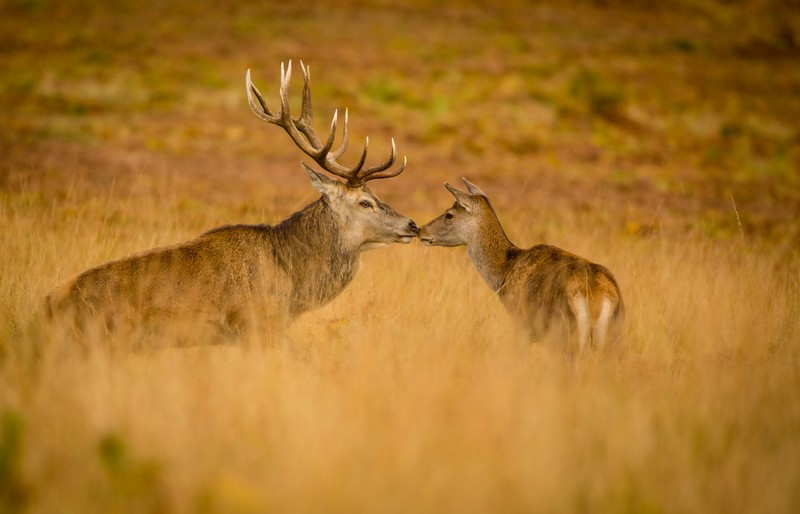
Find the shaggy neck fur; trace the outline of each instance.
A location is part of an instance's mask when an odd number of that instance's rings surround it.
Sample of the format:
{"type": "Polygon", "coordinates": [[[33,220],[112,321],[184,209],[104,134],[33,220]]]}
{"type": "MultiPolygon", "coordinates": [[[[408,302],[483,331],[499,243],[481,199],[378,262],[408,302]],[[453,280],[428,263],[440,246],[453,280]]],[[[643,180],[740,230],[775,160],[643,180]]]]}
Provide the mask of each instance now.
{"type": "Polygon", "coordinates": [[[305,311],[322,305],[333,299],[350,283],[358,268],[358,250],[346,248],[342,236],[342,227],[338,218],[323,197],[301,210],[274,227],[272,233],[273,244],[272,249],[275,259],[291,278],[294,289],[291,312],[295,316],[305,311]]]}

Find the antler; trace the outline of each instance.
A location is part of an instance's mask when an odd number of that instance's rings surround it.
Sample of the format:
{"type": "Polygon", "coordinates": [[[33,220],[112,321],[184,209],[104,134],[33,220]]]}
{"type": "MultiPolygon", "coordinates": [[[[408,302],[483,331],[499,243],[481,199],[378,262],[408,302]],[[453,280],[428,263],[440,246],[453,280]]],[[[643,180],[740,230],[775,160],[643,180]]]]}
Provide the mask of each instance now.
{"type": "Polygon", "coordinates": [[[345,167],[336,160],[345,152],[349,141],[348,124],[348,111],[345,109],[345,116],[342,141],[339,148],[331,152],[336,133],[338,110],[334,112],[329,134],[324,144],[313,129],[313,116],[310,87],[310,68],[300,62],[304,78],[301,113],[299,118],[293,118],[290,113],[288,89],[291,76],[292,64],[290,59],[286,68],[281,62],[280,112],[276,114],[270,110],[258,89],[252,84],[248,68],[246,75],[246,90],[251,110],[262,120],[282,127],[300,149],[327,171],[346,180],[349,186],[356,187],[370,180],[394,177],[400,174],[404,169],[407,161],[404,156],[402,165],[395,169],[389,169],[396,161],[396,147],[393,137],[391,141],[391,154],[387,161],[365,168],[369,139],[367,136],[359,161],[352,167],[345,167]]]}

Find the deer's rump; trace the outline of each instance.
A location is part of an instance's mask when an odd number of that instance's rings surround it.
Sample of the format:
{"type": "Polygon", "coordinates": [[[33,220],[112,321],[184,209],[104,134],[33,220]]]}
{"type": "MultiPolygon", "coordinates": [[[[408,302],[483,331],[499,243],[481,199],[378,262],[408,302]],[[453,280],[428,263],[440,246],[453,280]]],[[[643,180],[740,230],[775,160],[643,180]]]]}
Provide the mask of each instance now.
{"type": "Polygon", "coordinates": [[[574,333],[582,316],[581,307],[585,308],[589,323],[595,323],[605,310],[611,309],[607,315],[615,319],[621,318],[624,308],[620,291],[615,279],[607,268],[550,245],[537,245],[527,250],[520,250],[507,275],[507,280],[500,292],[500,296],[508,310],[516,317],[537,337],[541,337],[556,329],[574,333]]]}
{"type": "Polygon", "coordinates": [[[132,324],[188,318],[206,319],[224,324],[232,322],[247,309],[262,308],[265,302],[281,305],[280,298],[270,298],[285,290],[286,275],[274,262],[269,251],[269,226],[218,228],[189,242],[137,254],[87,270],[54,290],[47,298],[47,308],[52,318],[71,318],[80,326],[97,321],[110,330],[123,323],[132,324]]]}

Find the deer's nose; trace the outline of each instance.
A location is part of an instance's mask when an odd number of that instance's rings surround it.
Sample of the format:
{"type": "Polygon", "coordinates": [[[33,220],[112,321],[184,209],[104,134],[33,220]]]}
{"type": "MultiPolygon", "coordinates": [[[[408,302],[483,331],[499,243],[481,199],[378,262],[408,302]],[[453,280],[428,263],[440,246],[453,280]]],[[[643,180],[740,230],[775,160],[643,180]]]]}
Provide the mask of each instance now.
{"type": "Polygon", "coordinates": [[[413,220],[411,220],[408,225],[408,227],[414,234],[418,234],[419,232],[419,228],[413,220]]]}

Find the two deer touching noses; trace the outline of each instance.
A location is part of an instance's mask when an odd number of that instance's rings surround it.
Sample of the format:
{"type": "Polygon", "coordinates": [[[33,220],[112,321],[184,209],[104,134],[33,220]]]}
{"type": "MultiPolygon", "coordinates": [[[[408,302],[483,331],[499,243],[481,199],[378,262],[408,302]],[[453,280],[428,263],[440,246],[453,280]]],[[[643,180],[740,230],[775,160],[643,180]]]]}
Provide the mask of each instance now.
{"type": "Polygon", "coordinates": [[[344,180],[337,180],[302,164],[321,197],[276,225],[236,225],[217,227],[188,242],[143,252],[89,269],[56,288],[47,296],[46,307],[50,319],[66,330],[67,337],[86,345],[86,332],[94,329],[106,334],[123,327],[171,325],[181,319],[208,322],[216,335],[239,336],[254,330],[279,331],[300,314],[323,305],[339,295],[354,277],[363,251],[393,243],[407,244],[418,237],[425,246],[465,246],[478,272],[499,297],[509,312],[537,339],[555,331],[564,336],[568,355],[592,345],[599,348],[619,338],[624,311],[620,289],[608,269],[550,245],[538,245],[526,250],[516,247],[507,237],[485,193],[465,179],[467,193],[445,184],[456,200],[452,207],[421,228],[378,198],[367,186],[367,181],[398,176],[405,167],[405,160],[395,168],[396,148],[392,138],[390,155],[385,161],[366,167],[368,137],[357,163],[349,168],[338,161],[349,143],[347,110],[344,117],[342,140],[333,150],[339,114],[334,112],[329,133],[323,142],[313,127],[309,69],[300,62],[304,80],[300,117],[291,116],[288,93],[292,64],[281,66],[280,109],[273,113],[246,72],[246,90],[250,108],[261,120],[282,127],[294,143],[325,171],[344,180]]]}

